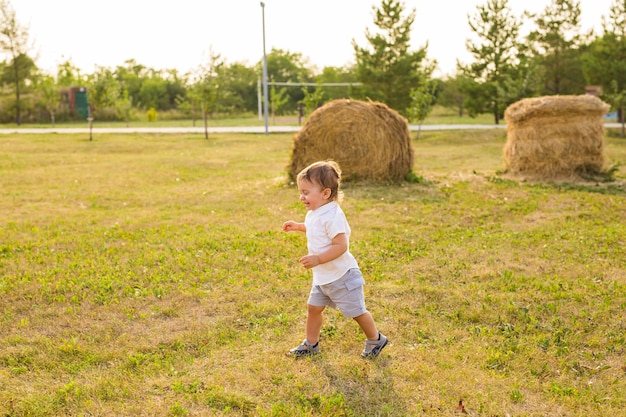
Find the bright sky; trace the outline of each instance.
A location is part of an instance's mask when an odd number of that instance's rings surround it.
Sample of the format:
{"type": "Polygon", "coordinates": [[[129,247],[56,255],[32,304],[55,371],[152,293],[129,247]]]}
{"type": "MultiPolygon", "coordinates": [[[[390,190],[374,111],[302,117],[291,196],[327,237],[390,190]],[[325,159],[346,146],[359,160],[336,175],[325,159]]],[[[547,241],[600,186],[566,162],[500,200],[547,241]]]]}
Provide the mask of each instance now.
{"type": "MultiPolygon", "coordinates": [[[[368,46],[364,34],[366,29],[375,30],[372,6],[380,6],[382,0],[264,0],[264,8],[255,0],[10,0],[20,23],[28,28],[34,56],[39,67],[54,74],[58,64],[68,59],[85,73],[92,73],[97,66],[114,68],[130,58],[147,67],[157,69],[177,69],[183,74],[207,62],[210,51],[220,55],[227,63],[240,62],[250,66],[260,61],[263,55],[263,21],[265,21],[265,49],[268,54],[273,47],[300,54],[319,69],[328,66],[342,66],[354,61],[353,39],[360,46],[368,46]]],[[[411,35],[411,46],[414,51],[428,43],[428,59],[438,60],[439,68],[437,75],[454,73],[457,59],[464,63],[472,62],[464,44],[471,35],[467,15],[476,16],[478,5],[485,5],[488,0],[404,0],[405,10],[416,9],[416,16],[411,35]]],[[[608,16],[613,0],[580,0],[583,30],[594,28],[599,34],[602,16],[608,16]]],[[[509,0],[509,7],[520,17],[523,11],[542,12],[550,0],[509,0]]]]}

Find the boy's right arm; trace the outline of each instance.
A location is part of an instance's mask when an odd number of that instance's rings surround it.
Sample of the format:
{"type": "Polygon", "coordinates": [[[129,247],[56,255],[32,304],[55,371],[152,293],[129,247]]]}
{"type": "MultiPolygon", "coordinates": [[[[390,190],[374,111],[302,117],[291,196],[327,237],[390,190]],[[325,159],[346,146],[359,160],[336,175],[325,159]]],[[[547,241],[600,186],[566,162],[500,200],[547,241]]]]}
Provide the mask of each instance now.
{"type": "Polygon", "coordinates": [[[291,220],[284,223],[282,229],[286,232],[293,231],[297,231],[306,232],[306,227],[304,223],[300,223],[291,220]]]}

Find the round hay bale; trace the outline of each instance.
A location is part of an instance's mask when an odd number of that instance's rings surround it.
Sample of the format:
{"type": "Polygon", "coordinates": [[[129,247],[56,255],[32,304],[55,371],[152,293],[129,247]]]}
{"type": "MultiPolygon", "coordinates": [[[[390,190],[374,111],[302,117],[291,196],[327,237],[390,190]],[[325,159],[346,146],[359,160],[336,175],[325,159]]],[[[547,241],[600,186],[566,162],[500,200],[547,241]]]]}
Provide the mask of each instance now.
{"type": "Polygon", "coordinates": [[[342,99],[338,99],[330,102],[314,111],[297,134],[293,138],[293,148],[289,173],[294,179],[299,172],[311,163],[321,160],[335,160],[342,169],[342,181],[367,180],[402,180],[412,169],[414,156],[408,124],[405,118],[382,103],[342,99]]]}
{"type": "Polygon", "coordinates": [[[611,107],[596,97],[588,95],[578,96],[549,96],[523,99],[509,106],[505,111],[504,115],[507,125],[507,140],[503,150],[507,172],[515,176],[524,176],[531,179],[541,179],[580,178],[581,174],[594,174],[603,172],[605,162],[604,151],[605,145],[603,117],[611,107]]]}

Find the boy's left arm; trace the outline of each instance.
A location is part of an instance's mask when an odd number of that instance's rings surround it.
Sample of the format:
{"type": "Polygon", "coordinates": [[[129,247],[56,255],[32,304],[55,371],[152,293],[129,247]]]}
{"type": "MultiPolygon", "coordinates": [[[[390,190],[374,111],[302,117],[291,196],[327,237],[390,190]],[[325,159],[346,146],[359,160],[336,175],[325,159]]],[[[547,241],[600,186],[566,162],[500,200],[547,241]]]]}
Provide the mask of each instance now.
{"type": "Polygon", "coordinates": [[[344,233],[339,233],[332,239],[331,246],[325,251],[316,255],[306,255],[299,260],[301,264],[308,269],[331,261],[337,258],[346,252],[348,244],[346,234],[344,233]]]}

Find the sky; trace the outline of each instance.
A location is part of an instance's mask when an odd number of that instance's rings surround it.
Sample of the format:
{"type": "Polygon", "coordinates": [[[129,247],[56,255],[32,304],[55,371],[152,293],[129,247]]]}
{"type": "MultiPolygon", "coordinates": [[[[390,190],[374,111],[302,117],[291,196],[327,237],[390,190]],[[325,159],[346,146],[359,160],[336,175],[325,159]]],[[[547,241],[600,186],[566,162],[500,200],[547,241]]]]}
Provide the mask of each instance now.
{"type": "MultiPolygon", "coordinates": [[[[101,67],[116,68],[131,59],[151,69],[177,69],[182,75],[208,62],[211,53],[218,54],[227,63],[237,62],[251,66],[262,60],[264,48],[267,54],[274,48],[299,54],[318,70],[326,66],[343,66],[354,62],[353,41],[362,47],[368,46],[365,36],[366,29],[375,30],[373,8],[380,6],[382,0],[264,0],[264,7],[257,0],[10,0],[19,23],[28,29],[31,53],[39,67],[48,73],[55,74],[58,64],[69,60],[86,75],[101,67]]],[[[485,5],[488,0],[404,0],[405,12],[415,9],[416,15],[411,34],[411,49],[416,50],[427,45],[427,58],[438,62],[436,76],[450,75],[455,72],[456,62],[471,63],[471,57],[466,49],[466,40],[473,36],[468,24],[468,16],[477,16],[477,6],[485,5]]],[[[581,7],[581,26],[583,30],[595,29],[600,34],[602,16],[608,16],[613,0],[579,0],[581,7]]],[[[538,13],[544,10],[550,0],[508,0],[514,14],[521,17],[523,10],[538,13]]]]}

